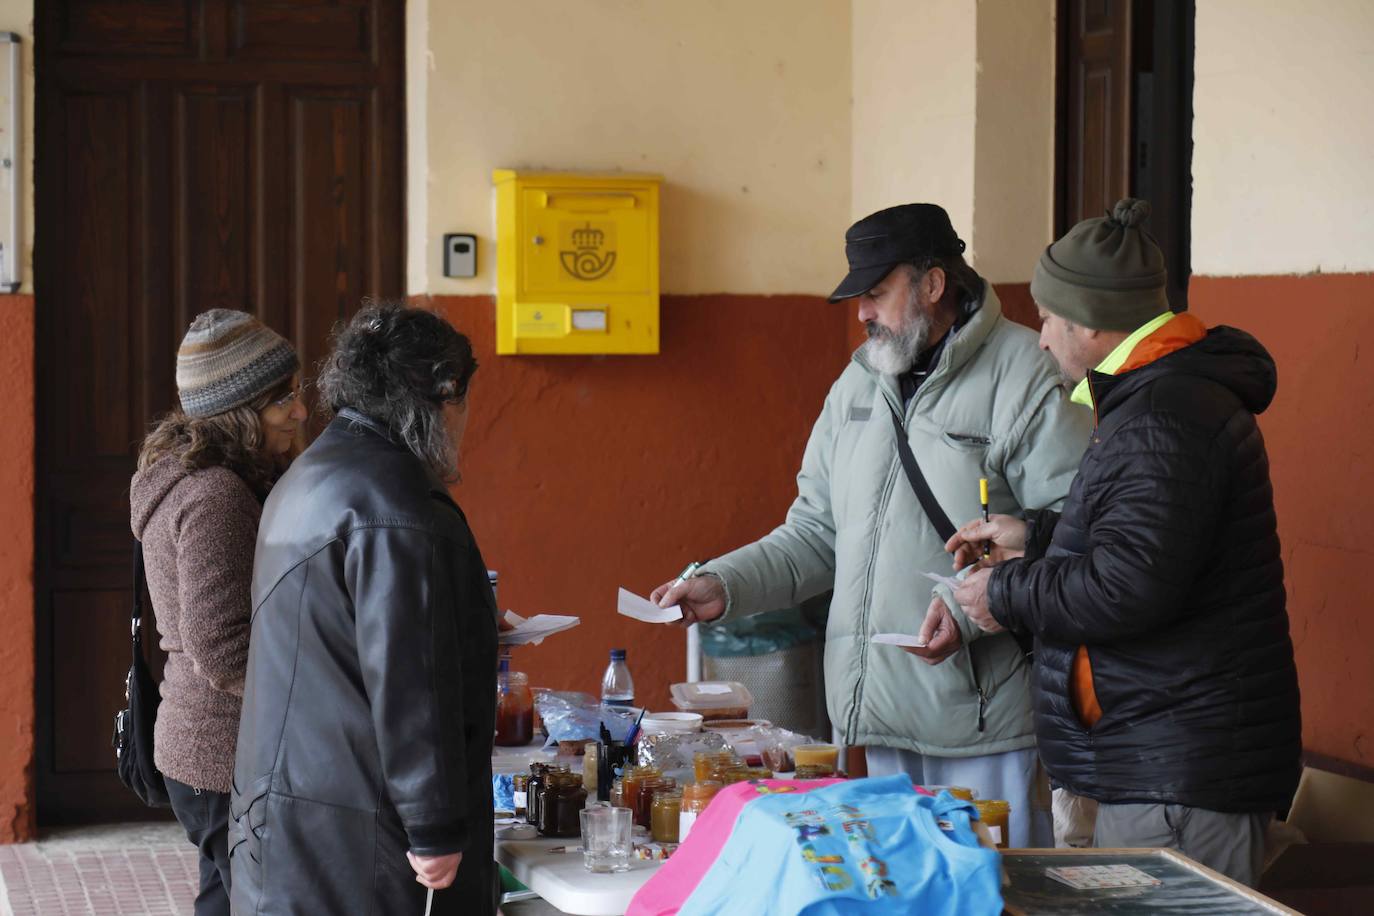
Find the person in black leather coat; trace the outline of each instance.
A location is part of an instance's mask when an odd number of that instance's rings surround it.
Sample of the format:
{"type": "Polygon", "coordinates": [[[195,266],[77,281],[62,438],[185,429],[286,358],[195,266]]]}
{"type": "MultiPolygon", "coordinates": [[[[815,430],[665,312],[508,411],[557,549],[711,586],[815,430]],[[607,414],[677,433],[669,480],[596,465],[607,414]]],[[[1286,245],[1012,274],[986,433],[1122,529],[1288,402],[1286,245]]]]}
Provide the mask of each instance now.
{"type": "Polygon", "coordinates": [[[276,485],[263,510],[254,566],[252,631],[231,801],[232,908],[235,914],[423,914],[427,887],[435,888],[434,913],[493,914],[495,906],[490,758],[494,727],[497,638],[496,606],[472,532],[445,484],[457,478],[457,450],[466,421],[468,383],[476,367],[469,340],[428,311],[389,306],[367,308],[339,332],[319,384],[336,417],[276,485]]]}
{"type": "Polygon", "coordinates": [[[1144,201],[1125,200],[1110,217],[1082,222],[1043,255],[1032,288],[1043,322],[1041,341],[1078,388],[1073,398],[1095,412],[1096,425],[1062,513],[1034,513],[1027,523],[1006,516],[968,525],[948,544],[959,560],[972,560],[985,540],[995,541],[994,567],[973,572],[955,594],[966,614],[988,632],[1010,629],[1035,636],[1035,711],[1039,752],[1056,785],[1098,802],[1095,846],[1171,846],[1246,884],[1258,882],[1267,822],[1290,803],[1300,773],[1301,735],[1299,696],[1267,453],[1255,416],[1268,407],[1276,391],[1275,362],[1252,336],[1231,327],[1206,328],[1190,313],[1172,314],[1164,298],[1163,255],[1139,224],[1149,210],[1144,201]]]}

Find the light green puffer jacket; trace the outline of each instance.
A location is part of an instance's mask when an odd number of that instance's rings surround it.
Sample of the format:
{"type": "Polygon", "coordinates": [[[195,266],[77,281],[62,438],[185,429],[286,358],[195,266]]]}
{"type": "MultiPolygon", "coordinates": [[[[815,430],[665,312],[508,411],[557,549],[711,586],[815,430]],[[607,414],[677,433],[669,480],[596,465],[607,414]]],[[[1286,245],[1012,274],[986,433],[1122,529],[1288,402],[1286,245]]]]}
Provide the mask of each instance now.
{"type": "MultiPolygon", "coordinates": [[[[935,756],[957,757],[999,753],[1034,745],[1028,665],[1009,633],[986,637],[960,613],[947,589],[922,576],[923,571],[951,575],[950,558],[916,498],[900,464],[889,406],[902,410],[897,379],[876,374],[858,352],[831,389],[807,445],[798,479],[798,495],[783,524],[765,537],[704,565],[699,573],[719,576],[728,594],[725,619],[790,606],[834,587],[824,652],[828,714],[846,744],[897,747],[935,756]],[[935,587],[958,617],[966,646],[941,665],[930,666],[896,647],[869,643],[878,632],[917,633],[935,587]]],[[[950,520],[957,526],[979,516],[979,477],[989,478],[991,512],[1008,514],[1060,505],[1075,474],[1090,432],[1091,412],[1071,404],[1052,359],[1038,349],[1035,333],[1002,317],[1000,302],[989,284],[980,307],[948,342],[934,369],[905,410],[905,425],[914,455],[950,520]]]]}

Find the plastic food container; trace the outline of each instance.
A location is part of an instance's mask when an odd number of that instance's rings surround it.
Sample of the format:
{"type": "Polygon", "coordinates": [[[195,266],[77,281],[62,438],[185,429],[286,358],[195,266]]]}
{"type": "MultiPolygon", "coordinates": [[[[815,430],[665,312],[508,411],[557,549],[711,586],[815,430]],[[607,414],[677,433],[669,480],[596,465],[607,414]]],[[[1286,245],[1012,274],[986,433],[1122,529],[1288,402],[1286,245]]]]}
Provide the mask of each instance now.
{"type": "Polygon", "coordinates": [[[702,730],[703,716],[695,712],[658,712],[646,714],[642,720],[642,731],[648,735],[662,735],[691,734],[702,730]]]}
{"type": "Polygon", "coordinates": [[[670,689],[673,704],[680,710],[700,714],[705,721],[747,719],[753,699],[747,688],[738,682],[720,681],[674,683],[670,689]]]}

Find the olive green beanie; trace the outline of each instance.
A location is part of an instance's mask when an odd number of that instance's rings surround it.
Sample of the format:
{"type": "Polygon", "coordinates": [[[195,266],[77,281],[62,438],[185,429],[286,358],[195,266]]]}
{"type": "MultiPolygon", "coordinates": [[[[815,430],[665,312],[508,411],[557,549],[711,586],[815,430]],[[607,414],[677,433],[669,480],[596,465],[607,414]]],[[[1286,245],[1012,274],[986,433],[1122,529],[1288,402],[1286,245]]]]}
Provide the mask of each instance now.
{"type": "Polygon", "coordinates": [[[1141,225],[1151,212],[1146,200],[1127,198],[1118,202],[1108,216],[1081,221],[1045,250],[1035,268],[1031,284],[1032,297],[1040,307],[1080,326],[1105,331],[1132,331],[1170,309],[1165,289],[1167,274],[1163,254],[1153,238],[1141,225]]]}

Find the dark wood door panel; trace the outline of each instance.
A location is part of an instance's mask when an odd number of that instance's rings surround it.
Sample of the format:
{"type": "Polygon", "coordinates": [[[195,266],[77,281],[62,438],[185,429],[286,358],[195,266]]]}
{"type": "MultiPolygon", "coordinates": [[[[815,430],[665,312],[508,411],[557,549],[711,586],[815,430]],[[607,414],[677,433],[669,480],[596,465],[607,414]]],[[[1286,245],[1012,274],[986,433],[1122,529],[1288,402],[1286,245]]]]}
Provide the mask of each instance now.
{"type": "Polygon", "coordinates": [[[257,134],[262,130],[256,86],[189,86],[175,88],[173,104],[174,178],[173,182],[174,234],[178,244],[173,264],[176,321],[184,327],[195,314],[210,308],[227,308],[258,312],[256,272],[262,269],[253,216],[260,196],[256,187],[259,177],[257,134]]]}
{"type": "Polygon", "coordinates": [[[1068,122],[1061,132],[1061,143],[1066,143],[1061,179],[1060,232],[1082,219],[1101,215],[1131,191],[1131,40],[1132,0],[1068,0],[1064,37],[1068,62],[1063,118],[1068,122]]]}
{"type": "MultiPolygon", "coordinates": [[[[37,239],[38,455],[35,605],[38,619],[36,775],[40,823],[71,823],[154,816],[116,782],[108,737],[127,667],[130,551],[128,488],[140,442],[153,421],[177,403],[173,357],[192,316],[213,306],[249,310],[294,341],[307,368],[323,358],[331,325],[355,312],[364,297],[403,295],[403,1],[273,2],[226,0],[48,0],[35,6],[37,90],[37,239]]],[[[150,648],[150,661],[160,667],[162,652],[150,648]]]]}
{"type": "Polygon", "coordinates": [[[230,57],[272,60],[323,60],[361,63],[373,61],[376,43],[372,3],[367,0],[344,0],[340,2],[281,2],[277,0],[239,0],[231,5],[230,57]]]}
{"type": "Polygon", "coordinates": [[[65,55],[140,56],[193,55],[199,43],[201,4],[195,0],[40,0],[40,4],[51,5],[56,28],[48,33],[54,36],[58,52],[65,55]]]}

